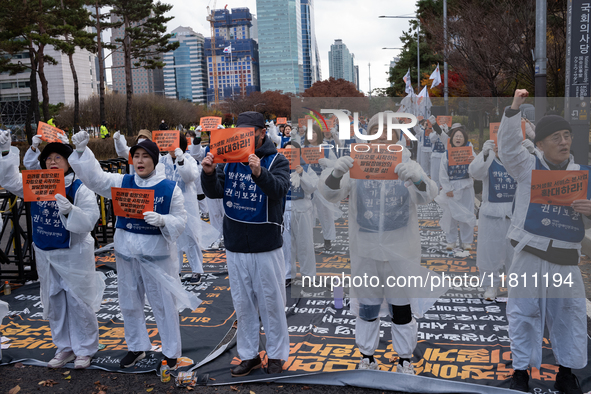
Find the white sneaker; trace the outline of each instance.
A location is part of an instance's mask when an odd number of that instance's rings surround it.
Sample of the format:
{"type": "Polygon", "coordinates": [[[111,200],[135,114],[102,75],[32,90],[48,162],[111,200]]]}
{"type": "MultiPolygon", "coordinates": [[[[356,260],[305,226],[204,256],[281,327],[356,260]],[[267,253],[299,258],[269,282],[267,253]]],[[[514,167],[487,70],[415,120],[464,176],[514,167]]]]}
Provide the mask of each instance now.
{"type": "Polygon", "coordinates": [[[74,368],[77,369],[84,369],[90,366],[92,358],[91,356],[77,356],[75,359],[74,364],[74,368]]]}
{"type": "Polygon", "coordinates": [[[496,299],[497,293],[497,287],[487,287],[485,291],[483,296],[485,300],[489,301],[493,301],[496,299]]]}
{"type": "Polygon", "coordinates": [[[378,361],[371,362],[371,364],[368,358],[364,358],[362,357],[358,365],[358,369],[361,370],[379,370],[379,366],[377,362],[378,361]]]}
{"type": "Polygon", "coordinates": [[[47,367],[50,368],[60,368],[62,367],[69,362],[75,359],[76,357],[73,352],[74,351],[68,351],[64,352],[60,352],[55,355],[54,358],[47,363],[47,367]]]}
{"type": "Polygon", "coordinates": [[[395,372],[406,374],[415,375],[414,365],[410,362],[404,360],[402,365],[398,364],[397,367],[397,371],[395,372]]]}
{"type": "Polygon", "coordinates": [[[464,243],[463,242],[462,247],[464,250],[468,250],[468,251],[472,250],[472,248],[471,244],[467,243],[464,243]]]}
{"type": "Polygon", "coordinates": [[[448,243],[446,249],[447,250],[453,250],[455,248],[456,244],[454,243],[448,243]]]}

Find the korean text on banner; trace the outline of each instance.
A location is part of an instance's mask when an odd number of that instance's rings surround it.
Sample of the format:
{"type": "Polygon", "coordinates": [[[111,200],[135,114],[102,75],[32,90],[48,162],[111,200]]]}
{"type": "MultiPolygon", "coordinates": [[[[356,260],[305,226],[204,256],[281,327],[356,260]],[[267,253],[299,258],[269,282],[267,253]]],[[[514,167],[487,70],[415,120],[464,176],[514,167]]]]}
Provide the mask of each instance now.
{"type": "Polygon", "coordinates": [[[472,148],[471,146],[463,146],[461,147],[448,147],[448,151],[449,155],[448,160],[450,166],[459,165],[468,165],[473,161],[472,148]]]}
{"type": "Polygon", "coordinates": [[[295,170],[300,164],[300,149],[289,148],[287,149],[278,149],[277,151],[288,159],[290,166],[290,170],[295,170]]]}
{"type": "Polygon", "coordinates": [[[276,124],[278,125],[283,124],[287,124],[287,117],[278,117],[276,120],[276,124]]]}
{"type": "Polygon", "coordinates": [[[202,117],[200,120],[200,126],[202,127],[202,131],[212,131],[217,130],[219,125],[221,125],[222,121],[222,117],[202,117]]]}
{"type": "Polygon", "coordinates": [[[438,125],[441,125],[446,124],[450,129],[452,125],[452,116],[437,116],[436,120],[438,125]]]}
{"type": "Polygon", "coordinates": [[[354,164],[350,171],[350,177],[354,179],[392,180],[398,179],[398,175],[395,172],[395,167],[402,162],[402,146],[393,144],[389,145],[379,144],[351,144],[351,156],[354,160],[354,164]]]}
{"type": "Polygon", "coordinates": [[[111,193],[113,204],[113,211],[116,216],[131,218],[142,219],[144,218],[143,213],[153,211],[154,209],[154,190],[149,189],[121,188],[111,187],[111,193]]]}
{"type": "Polygon", "coordinates": [[[247,162],[250,154],[254,154],[255,149],[254,144],[254,134],[255,132],[253,127],[240,127],[234,128],[220,129],[211,134],[210,146],[210,150],[214,157],[214,163],[228,163],[247,162]]]}
{"type": "Polygon", "coordinates": [[[62,168],[58,170],[22,170],[23,190],[24,202],[49,201],[55,201],[55,195],[60,194],[66,196],[64,177],[64,172],[62,168]]]}
{"type": "Polygon", "coordinates": [[[530,199],[531,203],[546,204],[564,206],[570,206],[574,200],[588,199],[588,171],[576,171],[556,170],[552,171],[538,170],[533,170],[531,182],[531,195],[530,199]]]}
{"type": "Polygon", "coordinates": [[[43,141],[50,143],[53,142],[61,142],[60,137],[59,139],[58,134],[66,134],[61,129],[54,127],[46,123],[40,121],[38,124],[37,133],[43,141]]]}
{"type": "Polygon", "coordinates": [[[159,130],[152,132],[153,137],[153,141],[157,144],[161,152],[169,152],[173,151],[180,146],[179,139],[179,131],[175,130],[159,130]]]}
{"type": "Polygon", "coordinates": [[[319,159],[323,158],[325,157],[324,153],[324,149],[323,149],[319,147],[303,147],[305,148],[301,148],[301,156],[306,164],[318,164],[319,159]]]}
{"type": "MultiPolygon", "coordinates": [[[[492,140],[496,143],[494,144],[497,145],[498,137],[498,131],[500,126],[500,122],[492,122],[489,124],[490,136],[490,140],[492,140]]],[[[525,120],[522,119],[521,126],[522,131],[524,140],[526,138],[525,127],[525,120]]]]}

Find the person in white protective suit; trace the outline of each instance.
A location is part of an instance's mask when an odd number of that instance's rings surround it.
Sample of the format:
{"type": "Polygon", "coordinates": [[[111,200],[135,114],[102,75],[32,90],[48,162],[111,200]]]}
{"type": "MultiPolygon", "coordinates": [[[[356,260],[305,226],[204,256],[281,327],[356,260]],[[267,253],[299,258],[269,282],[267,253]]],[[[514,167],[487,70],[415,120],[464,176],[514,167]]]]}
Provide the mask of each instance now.
{"type": "MultiPolygon", "coordinates": [[[[98,351],[99,339],[98,321],[95,313],[99,310],[105,286],[103,274],[95,271],[94,241],[90,234],[100,215],[95,195],[77,178],[68,161],[73,148],[65,143],[49,143],[41,153],[38,148],[41,141],[39,136],[33,136],[33,146],[27,151],[25,163],[28,169],[63,169],[65,176],[66,196],[56,194],[56,201],[32,202],[31,207],[32,237],[41,289],[41,299],[43,306],[43,317],[49,321],[53,341],[57,348],[55,356],[46,366],[58,369],[74,359],[74,368],[79,369],[90,366],[93,355],[98,351]]],[[[10,145],[10,131],[0,131],[0,147],[2,154],[0,161],[0,185],[10,192],[22,198],[23,194],[22,176],[19,172],[19,149],[10,145]]]]}
{"type": "MultiPolygon", "coordinates": [[[[202,219],[209,219],[209,209],[208,209],[205,195],[203,192],[200,180],[195,182],[197,193],[197,197],[200,214],[202,219]]],[[[186,132],[185,135],[187,142],[191,142],[193,144],[201,145],[201,132],[197,138],[196,130],[193,129],[186,132]]],[[[199,161],[195,159],[198,169],[200,175],[202,169],[201,165],[199,161]]],[[[190,154],[191,150],[189,149],[185,152],[190,154]]]]}
{"type": "Polygon", "coordinates": [[[200,171],[194,158],[184,153],[187,147],[187,141],[184,135],[179,132],[179,148],[165,156],[160,158],[160,162],[163,166],[166,178],[175,182],[182,192],[188,217],[187,223],[183,232],[177,240],[177,246],[179,266],[179,274],[181,273],[184,259],[183,252],[186,256],[192,271],[192,275],[189,281],[192,284],[200,284],[203,272],[203,256],[202,251],[218,238],[219,232],[212,226],[201,220],[197,200],[197,181],[200,185],[200,171]]]}
{"type": "Polygon", "coordinates": [[[266,134],[264,116],[256,112],[244,112],[238,116],[237,127],[253,127],[255,131],[255,153],[250,155],[247,163],[228,163],[224,166],[216,166],[213,162],[213,155],[210,151],[202,162],[203,170],[201,179],[204,192],[211,198],[223,198],[225,211],[224,224],[224,237],[226,244],[226,255],[232,298],[237,317],[237,348],[241,364],[231,369],[231,376],[245,376],[262,365],[259,349],[260,318],[265,330],[268,373],[282,373],[283,362],[289,358],[289,335],[285,311],[286,295],[284,282],[285,278],[285,265],[282,248],[283,214],[286,196],[290,186],[289,163],[285,157],[277,152],[275,145],[266,134]],[[247,193],[241,193],[240,189],[251,190],[247,193]]]}
{"type": "MultiPolygon", "coordinates": [[[[472,250],[472,243],[474,239],[474,227],[476,223],[476,218],[474,212],[474,188],[473,181],[468,172],[468,164],[448,165],[449,151],[441,159],[441,163],[439,167],[439,179],[442,189],[435,200],[440,206],[443,212],[440,222],[440,226],[445,233],[447,242],[447,250],[453,250],[458,240],[458,225],[460,230],[461,247],[465,250],[472,250]]],[[[468,136],[463,126],[454,123],[450,132],[450,145],[447,149],[473,145],[468,141],[468,136]]],[[[471,158],[475,157],[473,149],[471,158]]]]}
{"type": "MultiPolygon", "coordinates": [[[[130,148],[128,147],[126,138],[118,131],[113,134],[113,140],[116,152],[118,157],[128,159],[129,163],[130,174],[134,174],[134,169],[130,155],[130,148]]],[[[152,132],[146,129],[141,129],[138,133],[136,138],[135,143],[136,144],[145,140],[152,140],[152,132]]]]}
{"type": "MultiPolygon", "coordinates": [[[[482,150],[468,167],[470,176],[483,182],[482,203],[479,213],[478,228],[478,237],[481,241],[477,243],[476,263],[485,287],[484,298],[489,301],[495,300],[501,281],[501,274],[508,273],[513,257],[513,248],[506,236],[511,222],[513,202],[517,183],[507,172],[503,164],[498,157],[498,147],[493,140],[489,140],[484,143],[482,150]]],[[[522,144],[532,153],[534,146],[532,141],[526,139],[522,144]]]]}
{"type": "MultiPolygon", "coordinates": [[[[206,196],[205,200],[207,204],[209,215],[209,219],[214,228],[219,231],[220,237],[210,245],[211,248],[216,249],[224,249],[223,226],[224,211],[223,202],[221,199],[211,199],[206,196]]],[[[198,162],[202,162],[209,150],[209,145],[205,146],[201,145],[201,137],[196,137],[193,142],[193,143],[189,148],[189,154],[198,162]]],[[[201,133],[202,127],[198,125],[196,131],[201,133]]],[[[224,129],[224,125],[218,125],[218,129],[224,129]]]]}
{"type": "MultiPolygon", "coordinates": [[[[312,166],[304,163],[290,171],[291,186],[288,193],[284,215],[283,247],[286,270],[286,287],[288,287],[297,272],[296,262],[299,262],[301,277],[307,276],[313,280],[316,274],[316,264],[313,237],[313,208],[311,197],[317,187],[318,177],[312,166]]],[[[286,143],[285,148],[299,149],[300,145],[294,141],[286,143]]]]}
{"type": "Polygon", "coordinates": [[[435,116],[432,115],[429,119],[429,122],[433,128],[434,133],[430,133],[430,140],[432,145],[432,149],[430,165],[430,176],[437,184],[440,189],[441,187],[441,183],[439,178],[441,161],[442,157],[446,155],[446,149],[448,140],[447,125],[440,126],[437,124],[435,116]]]}
{"type": "MultiPolygon", "coordinates": [[[[532,179],[534,175],[547,179],[552,175],[540,171],[554,171],[554,177],[568,176],[567,171],[591,171],[591,166],[576,165],[570,151],[572,140],[571,126],[564,118],[555,115],[545,116],[538,121],[535,130],[535,142],[537,148],[532,156],[522,145],[521,117],[519,108],[529,94],[526,90],[517,89],[515,93],[512,105],[505,110],[498,133],[499,156],[508,172],[517,182],[514,211],[510,228],[507,235],[515,249],[508,279],[507,315],[514,373],[510,385],[513,390],[529,392],[528,368],[540,368],[542,360],[542,349],[545,324],[548,330],[553,353],[559,367],[554,387],[565,394],[582,393],[579,383],[571,368],[582,369],[587,365],[587,323],[585,289],[578,263],[585,229],[591,227],[591,201],[587,199],[577,199],[565,194],[564,199],[572,198],[571,206],[532,203],[532,179]],[[534,277],[540,278],[534,285],[534,277]]],[[[542,190],[536,189],[537,193],[543,196],[542,190]]],[[[562,192],[569,188],[561,187],[562,192]]]]}
{"type": "Polygon", "coordinates": [[[164,173],[156,171],[155,167],[159,160],[158,146],[150,140],[144,140],[130,149],[136,173],[127,175],[103,172],[91,149],[86,148],[89,138],[86,132],[82,131],[71,137],[77,151],[72,154],[70,163],[87,187],[101,196],[111,199],[112,188],[154,189],[154,211],[144,212],[144,219],[117,217],[114,245],[117,267],[119,303],[124,322],[124,333],[129,352],[120,360],[120,368],[130,367],[143,358],[152,347],[146,328],[144,309],[146,295],[152,309],[162,343],[162,352],[170,368],[175,369],[177,358],[181,356],[181,341],[178,310],[186,308],[195,309],[201,301],[193,294],[187,292],[182,288],[178,274],[176,241],[184,231],[187,218],[181,189],[172,181],[165,179],[164,173]]]}
{"type": "Polygon", "coordinates": [[[421,166],[425,172],[427,176],[430,176],[431,162],[431,157],[433,149],[433,146],[431,142],[430,136],[433,131],[433,127],[428,119],[422,119],[419,124],[419,131],[416,135],[417,141],[417,161],[421,166]]]}
{"type": "MultiPolygon", "coordinates": [[[[428,178],[418,163],[410,160],[410,152],[399,144],[391,151],[402,151],[402,162],[395,167],[399,180],[351,179],[349,171],[355,161],[349,156],[339,158],[330,174],[322,173],[317,189],[331,202],[338,202],[349,196],[349,247],[351,266],[351,277],[377,277],[382,285],[351,286],[352,311],[356,316],[355,339],[362,356],[358,369],[379,369],[379,365],[373,356],[380,340],[380,316],[391,315],[391,326],[392,344],[399,357],[397,372],[415,374],[412,359],[417,342],[418,318],[422,316],[444,292],[446,288],[415,288],[412,284],[393,286],[387,283],[387,277],[420,277],[422,281],[435,274],[421,266],[421,251],[417,205],[430,203],[438,192],[436,183],[428,178]]],[[[376,134],[381,114],[375,114],[368,124],[368,135],[376,134]]],[[[387,144],[386,133],[374,143],[387,144]]],[[[382,113],[382,125],[387,124],[386,113],[382,113]]],[[[397,129],[393,134],[394,140],[398,141],[397,129]]]]}

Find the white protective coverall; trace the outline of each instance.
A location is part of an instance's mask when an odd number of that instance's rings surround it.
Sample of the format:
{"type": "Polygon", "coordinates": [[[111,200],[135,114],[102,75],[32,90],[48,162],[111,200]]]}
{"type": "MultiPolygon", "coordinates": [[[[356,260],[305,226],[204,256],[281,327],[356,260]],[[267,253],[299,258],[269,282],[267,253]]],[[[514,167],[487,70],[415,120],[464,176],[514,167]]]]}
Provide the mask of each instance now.
{"type": "Polygon", "coordinates": [[[431,170],[431,161],[432,149],[433,151],[431,140],[430,138],[433,133],[433,131],[429,136],[425,136],[425,129],[423,126],[419,126],[420,131],[416,134],[417,142],[417,161],[421,166],[425,172],[427,176],[430,176],[431,170]]]}
{"type": "MultiPolygon", "coordinates": [[[[223,234],[223,219],[225,214],[224,212],[223,201],[219,199],[211,199],[207,197],[204,200],[207,206],[207,210],[209,213],[209,219],[211,224],[218,231],[220,235],[223,234]]],[[[191,144],[188,149],[190,154],[195,160],[199,162],[203,160],[209,150],[208,148],[201,145],[195,145],[191,144]]],[[[200,182],[197,182],[198,185],[197,194],[203,194],[203,190],[200,182]]]]}
{"type": "MultiPolygon", "coordinates": [[[[321,193],[314,193],[312,200],[315,211],[315,217],[317,217],[321,224],[323,239],[326,240],[332,241],[336,239],[336,232],[335,221],[342,216],[342,212],[340,209],[340,201],[332,203],[328,202],[321,193]]],[[[318,176],[320,176],[327,168],[331,169],[337,159],[335,152],[332,148],[326,147],[322,149],[325,153],[325,158],[319,160],[319,164],[313,166],[318,176]],[[328,152],[328,158],[327,156],[326,152],[328,152]]],[[[335,150],[340,141],[337,139],[331,140],[324,140],[323,144],[335,146],[335,150]]],[[[317,147],[312,145],[308,145],[305,147],[317,147]]],[[[332,171],[328,170],[327,175],[332,171]]]]}
{"type": "MultiPolygon", "coordinates": [[[[73,351],[76,356],[93,356],[98,350],[98,323],[95,313],[99,310],[103,295],[105,275],[95,270],[94,241],[90,234],[100,215],[95,194],[83,184],[76,191],[72,210],[67,217],[58,213],[56,217],[32,217],[33,231],[36,231],[37,223],[59,220],[70,235],[69,248],[42,250],[34,244],[37,268],[41,287],[40,292],[43,309],[43,317],[49,320],[53,341],[57,348],[57,352],[73,351]]],[[[22,176],[18,170],[20,162],[18,148],[13,146],[8,155],[0,158],[0,185],[12,193],[22,198],[23,194],[22,176]]],[[[37,158],[41,152],[28,149],[25,164],[29,165],[28,169],[40,169],[37,158]]],[[[65,177],[65,186],[70,187],[76,178],[72,172],[65,177]]],[[[56,206],[55,202],[39,202],[43,206],[56,206]]],[[[46,210],[41,210],[41,216],[45,215],[46,210]]]]}
{"type": "Polygon", "coordinates": [[[175,162],[170,154],[160,158],[160,162],[164,167],[166,178],[175,182],[182,192],[185,203],[185,208],[187,212],[187,222],[184,230],[177,240],[177,249],[179,265],[179,272],[181,272],[183,263],[183,251],[186,255],[193,273],[204,273],[203,268],[203,258],[202,249],[208,248],[215,240],[219,238],[220,234],[213,226],[201,220],[197,199],[197,184],[200,184],[200,170],[194,158],[189,154],[185,153],[183,156],[183,166],[179,165],[175,162]]]}
{"type": "Polygon", "coordinates": [[[501,283],[500,275],[503,269],[508,273],[513,257],[513,249],[507,237],[507,233],[511,224],[513,200],[517,185],[513,178],[509,176],[501,161],[496,158],[494,151],[491,151],[485,161],[483,152],[479,153],[469,167],[469,172],[472,177],[483,182],[482,201],[479,213],[478,226],[478,235],[479,241],[477,245],[476,263],[481,276],[485,278],[484,287],[499,287],[501,283]]]}
{"type": "MultiPolygon", "coordinates": [[[[587,363],[587,326],[585,289],[580,270],[577,265],[562,265],[551,263],[522,249],[527,246],[543,251],[547,250],[550,244],[555,248],[577,250],[580,255],[581,241],[565,240],[573,231],[565,230],[573,226],[564,226],[562,216],[578,221],[582,220],[580,233],[584,234],[583,228],[591,228],[591,220],[567,207],[548,205],[541,205],[542,214],[532,215],[538,204],[530,203],[532,169],[549,169],[541,152],[536,150],[532,156],[521,144],[523,140],[520,116],[507,117],[503,115],[498,135],[499,155],[508,172],[517,182],[517,189],[515,197],[515,207],[511,225],[507,237],[518,242],[515,248],[510,274],[525,275],[529,281],[525,287],[521,281],[519,286],[508,286],[509,296],[507,304],[507,313],[513,363],[513,368],[523,370],[529,367],[540,368],[542,357],[542,344],[544,332],[544,322],[547,325],[553,352],[557,363],[562,366],[577,369],[585,367],[587,363]],[[548,224],[543,227],[546,232],[555,232],[552,237],[537,234],[528,226],[539,222],[548,224]],[[571,284],[554,287],[552,279],[555,275],[563,279],[570,278],[571,284]],[[535,274],[539,278],[549,277],[549,287],[541,279],[535,287],[532,281],[535,274]]],[[[571,154],[566,170],[578,170],[582,167],[575,163],[571,154]]]]}
{"type": "MultiPolygon", "coordinates": [[[[146,329],[144,309],[146,295],[152,308],[162,342],[162,353],[169,358],[177,358],[181,356],[181,340],[178,310],[186,308],[195,309],[201,302],[194,294],[186,292],[182,287],[178,275],[178,265],[176,261],[176,241],[184,231],[187,215],[184,206],[184,198],[179,187],[175,185],[168,215],[162,215],[165,225],[160,227],[161,235],[139,234],[116,228],[114,235],[114,244],[117,267],[119,302],[124,321],[125,338],[129,352],[149,351],[152,346],[146,329]]],[[[90,149],[86,148],[81,155],[76,150],[70,157],[70,164],[89,188],[105,198],[111,198],[111,187],[122,187],[124,175],[104,172],[90,149]]],[[[133,174],[135,183],[140,187],[147,188],[155,186],[165,179],[164,173],[155,171],[145,179],[133,174]]]]}
{"type": "MultiPolygon", "coordinates": [[[[439,222],[441,229],[445,232],[448,244],[455,244],[458,240],[458,224],[460,229],[461,244],[471,244],[474,239],[474,227],[476,224],[476,218],[474,212],[474,192],[473,179],[469,176],[463,179],[450,180],[448,169],[448,159],[445,153],[441,158],[441,163],[439,167],[439,179],[442,189],[435,200],[439,204],[443,211],[442,217],[439,222]],[[448,197],[446,193],[452,191],[454,197],[448,197]]],[[[473,150],[471,155],[475,156],[473,150]]]]}
{"type": "Polygon", "coordinates": [[[284,256],[286,264],[286,278],[289,279],[296,275],[297,269],[295,263],[299,262],[301,275],[312,277],[316,275],[316,264],[313,237],[313,207],[311,199],[311,195],[316,190],[318,182],[318,176],[311,166],[304,166],[304,170],[301,175],[294,171],[291,172],[291,183],[290,194],[288,194],[284,216],[284,256]]]}
{"type": "MultiPolygon", "coordinates": [[[[422,288],[419,281],[415,286],[409,282],[405,285],[391,286],[386,283],[388,276],[408,278],[412,276],[427,280],[436,274],[421,266],[421,249],[417,209],[417,205],[430,203],[436,195],[438,190],[436,184],[423,173],[422,177],[427,189],[421,192],[411,181],[392,180],[384,181],[351,179],[349,171],[341,178],[339,189],[332,189],[325,183],[330,173],[324,172],[319,180],[318,189],[330,202],[338,202],[349,196],[349,249],[351,265],[351,277],[376,276],[384,286],[351,286],[351,311],[357,316],[355,332],[357,346],[363,355],[373,355],[379,343],[380,320],[378,316],[386,316],[390,312],[387,304],[399,306],[410,305],[412,312],[411,322],[404,324],[391,324],[391,331],[394,349],[401,358],[411,358],[417,342],[418,325],[415,318],[420,318],[436,301],[438,297],[447,290],[443,287],[435,287],[432,291],[429,285],[422,288]]],[[[410,162],[410,152],[404,147],[402,163],[410,162]]]]}
{"type": "Polygon", "coordinates": [[[446,133],[444,128],[441,134],[438,134],[434,131],[429,135],[432,146],[432,149],[430,165],[430,174],[431,178],[436,182],[439,188],[441,188],[441,183],[439,178],[440,170],[440,166],[442,158],[446,155],[446,150],[447,144],[449,137],[446,133]]]}

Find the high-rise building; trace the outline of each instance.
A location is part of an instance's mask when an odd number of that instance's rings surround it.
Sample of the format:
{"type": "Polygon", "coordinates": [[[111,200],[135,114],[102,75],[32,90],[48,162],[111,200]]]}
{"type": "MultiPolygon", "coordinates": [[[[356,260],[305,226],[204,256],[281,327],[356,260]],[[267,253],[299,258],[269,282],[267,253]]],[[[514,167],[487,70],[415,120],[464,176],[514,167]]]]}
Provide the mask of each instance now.
{"type": "Polygon", "coordinates": [[[314,15],[314,9],[313,0],[301,0],[301,25],[303,57],[303,72],[304,90],[310,87],[316,82],[321,80],[320,65],[320,58],[315,34],[314,15]]]}
{"type": "Polygon", "coordinates": [[[251,38],[252,16],[248,8],[236,8],[231,10],[223,9],[213,11],[215,40],[215,52],[212,48],[212,38],[206,38],[204,44],[204,51],[207,64],[207,75],[208,79],[207,98],[208,103],[215,102],[215,88],[217,76],[218,99],[223,100],[233,97],[246,96],[255,91],[260,91],[259,72],[259,55],[257,42],[251,38]]]}
{"type": "Polygon", "coordinates": [[[204,36],[194,31],[189,27],[184,27],[180,26],[171,32],[172,36],[169,42],[179,42],[179,47],[175,50],[164,54],[163,59],[166,64],[163,69],[164,85],[165,94],[167,98],[175,98],[181,100],[187,100],[196,103],[206,103],[207,99],[207,85],[206,64],[204,54],[204,36]]]}
{"type": "Polygon", "coordinates": [[[303,60],[301,17],[301,0],[257,0],[257,16],[258,32],[261,87],[261,91],[276,90],[298,94],[304,92],[303,60]]]}
{"type": "Polygon", "coordinates": [[[335,42],[331,46],[329,53],[329,76],[338,79],[344,79],[353,83],[356,83],[354,73],[354,55],[350,53],[346,45],[342,41],[341,39],[335,39],[335,42]]]}
{"type": "MultiPolygon", "coordinates": [[[[132,65],[132,69],[131,73],[133,94],[139,94],[154,93],[164,95],[164,81],[162,69],[153,69],[137,68],[132,65]]],[[[112,53],[112,66],[111,71],[112,77],[113,91],[118,93],[125,94],[126,92],[125,71],[124,67],[125,61],[122,47],[119,44],[119,49],[112,53]]],[[[116,38],[123,39],[125,29],[122,25],[120,28],[111,28],[111,43],[116,44],[116,38]]],[[[120,21],[119,15],[111,14],[111,22],[115,22],[120,21]]],[[[136,22],[134,26],[139,25],[136,22]]],[[[132,59],[132,63],[136,60],[132,59]]]]}
{"type": "MultiPolygon", "coordinates": [[[[392,57],[394,58],[390,61],[389,68],[389,74],[399,61],[401,59],[398,57],[392,57]]],[[[390,86],[393,87],[395,83],[391,81],[390,86]]]]}

